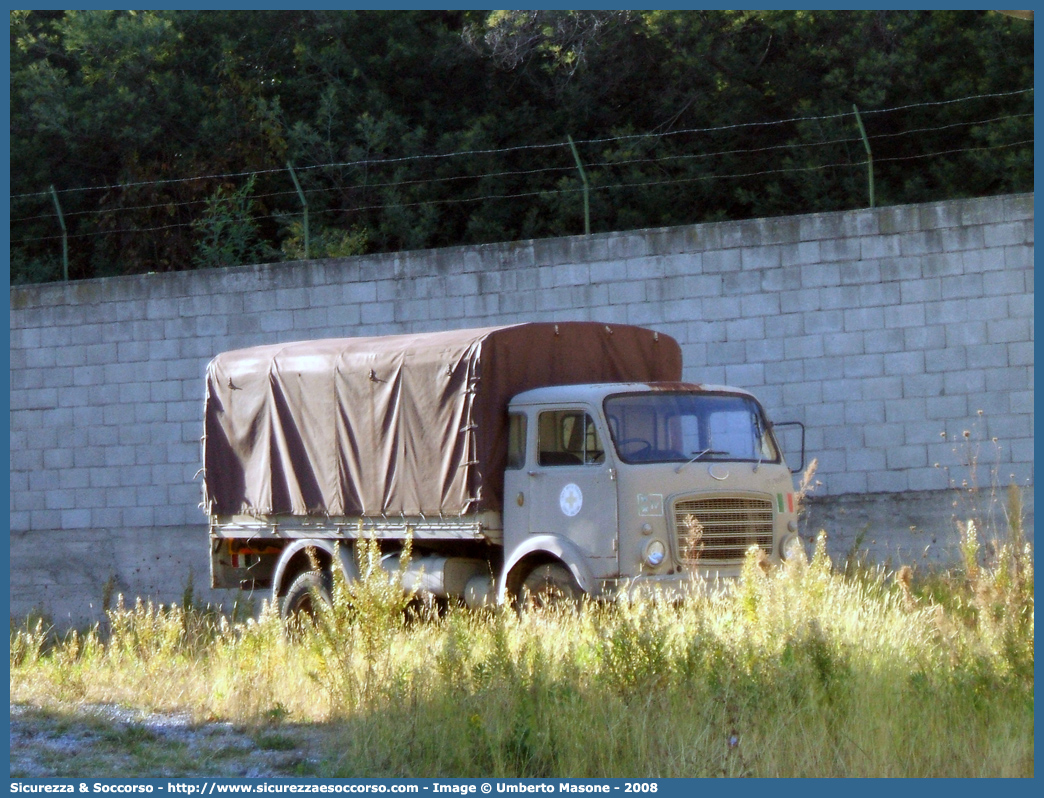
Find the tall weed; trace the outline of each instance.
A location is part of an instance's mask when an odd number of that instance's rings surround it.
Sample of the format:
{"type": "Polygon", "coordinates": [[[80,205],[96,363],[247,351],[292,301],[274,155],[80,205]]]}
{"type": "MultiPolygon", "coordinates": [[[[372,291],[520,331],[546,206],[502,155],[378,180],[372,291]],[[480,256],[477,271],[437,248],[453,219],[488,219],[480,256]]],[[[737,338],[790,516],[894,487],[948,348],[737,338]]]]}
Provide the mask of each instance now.
{"type": "MultiPolygon", "coordinates": [[[[775,567],[751,551],[739,581],[720,590],[696,589],[681,602],[642,595],[560,611],[466,610],[452,606],[444,615],[408,620],[407,597],[381,562],[376,542],[359,545],[360,582],[333,581],[334,602],[296,635],[285,634],[277,612],[266,603],[257,619],[233,620],[187,601],[169,608],[141,602],[111,610],[106,633],[95,630],[47,643],[44,624],[12,629],[11,700],[43,704],[113,701],[149,709],[190,710],[200,719],[221,718],[257,725],[332,721],[320,772],[332,776],[832,776],[924,776],[1033,775],[1033,564],[1012,520],[1010,545],[987,557],[981,549],[958,571],[936,576],[877,568],[839,569],[830,561],[821,536],[810,561],[797,558],[775,567]]],[[[1018,497],[1009,498],[1009,517],[1018,519],[1018,497]]]]}
{"type": "Polygon", "coordinates": [[[401,570],[408,565],[412,545],[407,541],[399,556],[399,573],[391,574],[383,568],[379,541],[371,538],[360,541],[356,554],[360,579],[348,581],[339,567],[333,568],[332,603],[314,601],[314,618],[302,620],[299,639],[310,653],[314,669],[312,673],[328,696],[331,713],[338,714],[373,705],[389,686],[403,680],[395,676],[398,664],[393,657],[393,651],[405,625],[405,613],[413,598],[411,593],[402,589],[401,570]]]}

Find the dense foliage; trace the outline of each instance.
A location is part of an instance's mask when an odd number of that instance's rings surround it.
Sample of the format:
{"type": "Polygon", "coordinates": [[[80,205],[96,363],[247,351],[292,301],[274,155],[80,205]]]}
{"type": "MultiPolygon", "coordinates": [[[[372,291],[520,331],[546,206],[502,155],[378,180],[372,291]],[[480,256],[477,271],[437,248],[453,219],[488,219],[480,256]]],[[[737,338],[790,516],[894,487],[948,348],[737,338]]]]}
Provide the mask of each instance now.
{"type": "Polygon", "coordinates": [[[1032,190],[1033,24],[996,13],[967,11],[779,12],[667,11],[620,12],[280,11],[12,11],[11,16],[12,281],[60,278],[62,241],[54,200],[59,201],[69,236],[70,278],[304,257],[316,257],[583,233],[583,183],[567,139],[573,138],[590,183],[590,229],[601,231],[868,206],[866,155],[852,108],[858,106],[873,150],[877,205],[1032,190]],[[295,176],[308,200],[307,236],[295,176]]]}

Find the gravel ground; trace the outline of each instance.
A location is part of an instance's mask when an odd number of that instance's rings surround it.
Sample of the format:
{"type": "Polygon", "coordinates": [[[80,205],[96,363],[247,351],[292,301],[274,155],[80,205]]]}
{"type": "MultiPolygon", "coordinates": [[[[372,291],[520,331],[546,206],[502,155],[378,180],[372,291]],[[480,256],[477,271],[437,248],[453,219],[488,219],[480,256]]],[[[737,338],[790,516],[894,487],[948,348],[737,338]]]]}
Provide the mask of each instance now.
{"type": "Polygon", "coordinates": [[[155,714],[108,705],[90,705],[67,709],[45,709],[12,703],[10,707],[10,777],[197,777],[252,778],[320,775],[317,755],[321,734],[317,727],[285,725],[258,729],[238,728],[227,722],[193,723],[187,714],[155,714]]]}

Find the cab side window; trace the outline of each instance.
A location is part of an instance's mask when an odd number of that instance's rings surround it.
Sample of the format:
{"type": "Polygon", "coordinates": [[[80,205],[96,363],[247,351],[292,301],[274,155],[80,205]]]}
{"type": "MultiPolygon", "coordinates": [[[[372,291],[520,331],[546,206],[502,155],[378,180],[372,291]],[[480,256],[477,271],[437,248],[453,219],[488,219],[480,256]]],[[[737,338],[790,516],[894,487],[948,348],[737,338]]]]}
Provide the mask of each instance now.
{"type": "Polygon", "coordinates": [[[507,464],[507,469],[520,469],[524,467],[526,458],[526,415],[519,413],[511,413],[509,417],[508,459],[507,464]]]}
{"type": "Polygon", "coordinates": [[[543,411],[538,418],[538,463],[542,466],[600,464],[605,461],[605,452],[593,421],[586,412],[575,410],[543,411]]]}

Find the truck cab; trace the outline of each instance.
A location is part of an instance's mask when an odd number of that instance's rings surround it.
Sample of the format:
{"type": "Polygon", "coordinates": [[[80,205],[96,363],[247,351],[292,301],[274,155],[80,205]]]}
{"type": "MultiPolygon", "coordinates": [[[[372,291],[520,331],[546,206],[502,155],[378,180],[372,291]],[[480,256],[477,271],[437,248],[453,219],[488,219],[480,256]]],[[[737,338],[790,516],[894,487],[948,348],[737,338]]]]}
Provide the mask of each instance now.
{"type": "Polygon", "coordinates": [[[210,519],[211,585],[216,588],[269,589],[285,616],[308,607],[316,590],[328,589],[336,567],[350,580],[358,578],[357,543],[376,540],[407,590],[476,607],[510,599],[535,603],[558,594],[602,596],[647,585],[683,590],[696,578],[736,577],[751,546],[777,561],[799,543],[791,475],[762,407],[752,395],[740,389],[683,383],[681,348],[672,337],[640,327],[589,322],[530,323],[429,333],[278,343],[221,353],[207,366],[203,444],[203,506],[210,519]],[[396,553],[409,545],[412,557],[400,574],[396,553]]]}
{"type": "Polygon", "coordinates": [[[497,590],[501,600],[534,586],[523,581],[539,567],[562,578],[566,569],[579,590],[595,597],[644,585],[681,590],[695,578],[738,577],[748,549],[755,545],[773,560],[783,559],[800,545],[792,477],[763,409],[753,394],[734,388],[676,382],[570,385],[533,389],[516,395],[509,404],[509,452],[504,481],[504,566],[497,590]]]}

